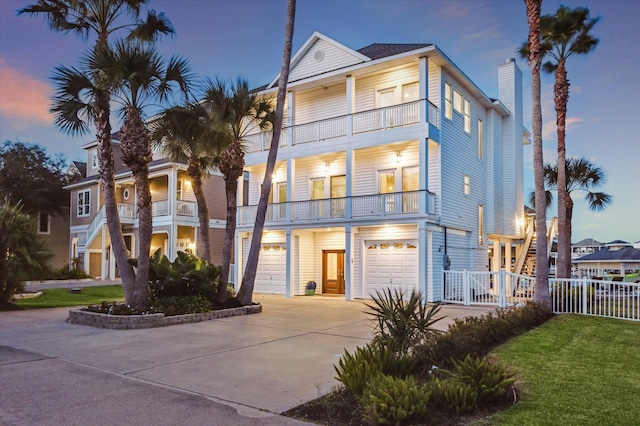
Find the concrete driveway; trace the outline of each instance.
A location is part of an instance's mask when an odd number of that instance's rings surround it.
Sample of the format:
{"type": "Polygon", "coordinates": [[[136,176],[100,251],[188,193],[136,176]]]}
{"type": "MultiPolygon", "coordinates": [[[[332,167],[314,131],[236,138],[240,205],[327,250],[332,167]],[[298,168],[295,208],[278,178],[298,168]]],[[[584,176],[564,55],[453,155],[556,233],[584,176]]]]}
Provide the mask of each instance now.
{"type": "MultiPolygon", "coordinates": [[[[93,423],[142,425],[153,424],[193,424],[248,425],[305,424],[276,415],[327,392],[336,385],[334,366],[343,352],[365,344],[372,337],[371,321],[365,313],[366,307],[362,301],[349,302],[331,297],[305,297],[287,298],[280,296],[256,295],[253,300],[263,305],[263,313],[160,328],[140,330],[106,330],[66,323],[68,308],[46,309],[0,313],[0,425],[89,424],[93,423]]],[[[456,317],[482,314],[492,308],[445,306],[441,312],[448,317],[438,324],[443,330],[456,317]]]]}

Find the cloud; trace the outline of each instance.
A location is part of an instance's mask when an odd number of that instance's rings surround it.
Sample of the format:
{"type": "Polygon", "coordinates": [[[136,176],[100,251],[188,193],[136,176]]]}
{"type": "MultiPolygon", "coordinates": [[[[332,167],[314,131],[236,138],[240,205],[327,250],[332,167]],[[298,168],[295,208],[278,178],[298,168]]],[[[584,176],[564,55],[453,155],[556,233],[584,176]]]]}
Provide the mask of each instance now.
{"type": "Polygon", "coordinates": [[[49,112],[50,97],[53,92],[52,88],[49,84],[38,79],[21,70],[9,66],[4,58],[0,57],[0,113],[11,120],[12,124],[17,128],[26,128],[34,122],[42,124],[52,124],[52,117],[49,112]]]}

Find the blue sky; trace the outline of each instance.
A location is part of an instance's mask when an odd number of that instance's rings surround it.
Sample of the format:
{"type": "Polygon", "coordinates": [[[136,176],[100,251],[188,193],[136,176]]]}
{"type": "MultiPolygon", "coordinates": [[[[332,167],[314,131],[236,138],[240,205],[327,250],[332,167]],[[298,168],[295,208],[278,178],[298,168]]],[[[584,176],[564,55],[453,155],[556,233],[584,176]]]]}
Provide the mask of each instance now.
{"type": "MultiPolygon", "coordinates": [[[[554,13],[560,5],[589,7],[592,15],[602,18],[592,31],[601,41],[589,56],[571,58],[567,68],[571,87],[568,115],[567,151],[569,156],[586,157],[608,172],[604,191],[614,196],[613,203],[602,213],[589,212],[579,192],[574,198],[573,242],[590,237],[604,242],[620,239],[632,242],[640,240],[640,115],[637,108],[640,95],[640,32],[637,21],[640,11],[640,2],[635,0],[543,0],[543,14],[554,13]]],[[[435,43],[489,96],[497,98],[497,66],[516,54],[517,47],[527,38],[528,27],[523,0],[298,0],[294,40],[294,52],[316,30],[351,48],[357,49],[373,43],[435,43]]],[[[189,59],[192,69],[201,77],[233,79],[239,76],[247,78],[253,87],[268,83],[280,70],[287,0],[150,0],[150,8],[166,13],[176,29],[176,37],[163,39],[157,46],[166,55],[179,54],[189,59]]],[[[33,1],[3,0],[0,4],[0,141],[13,140],[41,144],[50,154],[61,153],[69,160],[84,160],[82,146],[94,136],[70,137],[57,130],[48,111],[53,88],[49,79],[56,64],[75,65],[81,53],[91,45],[71,35],[49,32],[44,19],[16,15],[16,11],[33,1]]],[[[555,162],[556,139],[552,75],[543,76],[543,132],[546,162],[555,162]]],[[[530,81],[528,64],[518,58],[517,62],[524,74],[525,124],[530,129],[530,81]]],[[[527,195],[533,188],[531,147],[525,147],[525,191],[527,195]]]]}

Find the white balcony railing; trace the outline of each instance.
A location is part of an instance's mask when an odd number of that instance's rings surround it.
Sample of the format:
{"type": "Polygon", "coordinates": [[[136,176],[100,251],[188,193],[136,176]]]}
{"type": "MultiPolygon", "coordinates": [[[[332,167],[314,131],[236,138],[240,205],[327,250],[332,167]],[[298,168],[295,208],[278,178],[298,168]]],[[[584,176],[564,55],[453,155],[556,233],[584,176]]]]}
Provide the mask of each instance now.
{"type": "MultiPolygon", "coordinates": [[[[291,146],[368,132],[386,130],[394,128],[417,124],[422,121],[430,123],[435,127],[439,127],[438,112],[437,107],[428,101],[422,100],[340,116],[298,125],[283,127],[279,143],[279,147],[291,146]],[[421,109],[422,104],[426,104],[426,117],[421,121],[421,109]]],[[[248,152],[258,152],[268,150],[272,139],[272,131],[268,131],[245,136],[244,141],[248,152]]]]}
{"type": "MultiPolygon", "coordinates": [[[[421,194],[425,194],[426,214],[435,214],[435,194],[428,191],[409,191],[396,193],[314,200],[298,201],[282,203],[269,204],[266,216],[266,223],[289,222],[311,222],[341,219],[346,220],[357,218],[395,216],[410,214],[419,214],[425,209],[420,209],[421,194]],[[351,216],[347,217],[349,205],[351,209],[351,216]]],[[[257,206],[238,206],[238,225],[247,225],[255,222],[257,206]]]]}
{"type": "Polygon", "coordinates": [[[196,216],[196,203],[191,201],[187,201],[177,200],[176,213],[179,216],[188,216],[192,217],[196,216]]]}
{"type": "Polygon", "coordinates": [[[159,200],[161,201],[156,201],[152,202],[152,215],[153,217],[164,216],[168,216],[169,214],[169,201],[167,200],[159,200]]]}
{"type": "Polygon", "coordinates": [[[130,220],[135,219],[136,215],[136,206],[133,204],[128,204],[118,203],[117,206],[118,206],[118,210],[119,216],[121,220],[130,220]]]}

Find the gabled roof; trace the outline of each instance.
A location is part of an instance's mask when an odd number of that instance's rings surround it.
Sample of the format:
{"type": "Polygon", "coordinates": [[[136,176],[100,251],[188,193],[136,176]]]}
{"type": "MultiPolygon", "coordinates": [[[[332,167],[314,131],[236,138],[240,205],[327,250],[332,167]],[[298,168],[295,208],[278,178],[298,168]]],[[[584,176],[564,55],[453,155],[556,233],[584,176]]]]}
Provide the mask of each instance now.
{"type": "Polygon", "coordinates": [[[76,161],[72,161],[72,165],[76,168],[83,178],[84,176],[85,178],[87,171],[87,163],[85,162],[76,161]]]}
{"type": "Polygon", "coordinates": [[[640,262],[640,249],[636,249],[632,247],[626,247],[618,250],[611,250],[605,249],[579,258],[574,260],[573,263],[592,262],[608,262],[631,261],[640,262]]]}

